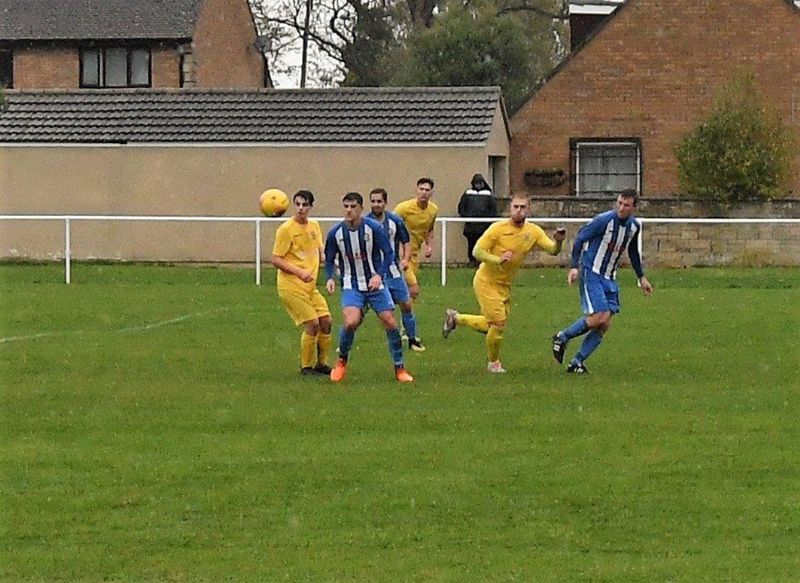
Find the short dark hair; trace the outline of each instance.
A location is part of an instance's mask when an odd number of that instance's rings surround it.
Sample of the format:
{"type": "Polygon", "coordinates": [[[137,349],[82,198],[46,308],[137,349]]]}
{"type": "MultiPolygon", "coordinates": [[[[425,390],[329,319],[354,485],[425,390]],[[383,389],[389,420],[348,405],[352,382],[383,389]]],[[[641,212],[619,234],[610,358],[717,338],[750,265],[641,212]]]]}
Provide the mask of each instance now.
{"type": "Polygon", "coordinates": [[[379,194],[381,195],[384,202],[388,202],[388,195],[387,191],[383,188],[379,187],[372,189],[369,194],[370,194],[370,199],[372,194],[379,194]]]}
{"type": "Polygon", "coordinates": [[[434,183],[433,179],[426,177],[422,177],[417,180],[416,185],[418,186],[425,183],[429,184],[432,190],[434,187],[434,183]]]}
{"type": "Polygon", "coordinates": [[[639,193],[634,189],[625,189],[619,192],[620,197],[633,200],[633,206],[636,207],[639,199],[639,193]]]}
{"type": "Polygon", "coordinates": [[[311,206],[313,206],[315,198],[313,193],[309,190],[298,190],[293,196],[292,201],[294,202],[298,197],[302,199],[311,206]]]}
{"type": "Polygon", "coordinates": [[[362,195],[357,192],[348,192],[343,196],[342,202],[355,201],[358,205],[363,206],[363,199],[362,195]]]}

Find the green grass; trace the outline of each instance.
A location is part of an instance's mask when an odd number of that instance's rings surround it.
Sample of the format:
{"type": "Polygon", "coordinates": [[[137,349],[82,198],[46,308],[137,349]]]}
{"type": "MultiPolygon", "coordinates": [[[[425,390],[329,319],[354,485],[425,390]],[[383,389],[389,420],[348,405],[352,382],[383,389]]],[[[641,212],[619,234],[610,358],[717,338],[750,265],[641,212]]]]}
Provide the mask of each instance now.
{"type": "MultiPolygon", "coordinates": [[[[623,310],[582,378],[564,374],[549,355],[549,335],[577,317],[578,301],[562,270],[524,270],[519,277],[502,356],[508,375],[486,375],[483,337],[461,327],[445,342],[439,332],[444,307],[475,310],[468,270],[451,270],[447,288],[436,286],[438,271],[425,271],[418,315],[428,352],[407,354],[408,367],[418,380],[411,387],[394,383],[384,338],[372,314],[359,332],[346,381],[341,385],[297,375],[299,335],[281,309],[272,285],[255,288],[251,270],[76,264],[72,286],[64,286],[61,265],[0,265],[0,373],[2,405],[0,581],[534,581],[795,580],[800,570],[800,434],[797,372],[800,361],[800,270],[748,269],[659,271],[649,274],[657,293],[646,299],[635,289],[630,272],[621,273],[623,310]]],[[[338,298],[330,303],[338,323],[338,298]]]]}

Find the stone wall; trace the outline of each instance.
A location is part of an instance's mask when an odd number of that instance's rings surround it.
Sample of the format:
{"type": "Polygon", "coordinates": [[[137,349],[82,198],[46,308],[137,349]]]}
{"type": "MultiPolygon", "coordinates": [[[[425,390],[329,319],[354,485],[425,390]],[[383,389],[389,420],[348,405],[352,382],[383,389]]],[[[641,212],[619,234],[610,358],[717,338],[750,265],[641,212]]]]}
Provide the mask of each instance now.
{"type": "MultiPolygon", "coordinates": [[[[704,224],[680,223],[645,223],[643,227],[643,252],[647,266],[658,267],[723,266],[800,266],[800,223],[704,224]]],[[[643,218],[745,218],[800,219],[800,199],[743,204],[727,207],[706,203],[698,200],[653,198],[640,200],[637,215],[643,218]]],[[[536,198],[532,202],[532,217],[591,217],[614,207],[614,200],[565,197],[536,198]]],[[[565,251],[557,259],[541,255],[534,256],[532,263],[544,265],[567,265],[572,247],[571,243],[579,227],[577,223],[566,224],[569,233],[565,251]]],[[[549,232],[556,226],[549,223],[542,226],[549,232]]]]}

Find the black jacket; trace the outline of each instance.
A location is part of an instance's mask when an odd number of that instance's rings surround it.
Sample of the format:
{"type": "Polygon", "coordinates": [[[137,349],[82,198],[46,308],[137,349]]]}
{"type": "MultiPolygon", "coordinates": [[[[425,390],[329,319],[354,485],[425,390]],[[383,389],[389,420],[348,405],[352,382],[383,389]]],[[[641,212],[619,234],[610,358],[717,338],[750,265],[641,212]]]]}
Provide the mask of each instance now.
{"type": "MultiPolygon", "coordinates": [[[[475,190],[469,187],[461,196],[458,206],[458,213],[460,217],[470,218],[489,217],[495,217],[497,212],[495,200],[490,189],[475,190]]],[[[481,236],[491,223],[475,223],[471,222],[464,224],[463,234],[466,236],[481,236]]]]}

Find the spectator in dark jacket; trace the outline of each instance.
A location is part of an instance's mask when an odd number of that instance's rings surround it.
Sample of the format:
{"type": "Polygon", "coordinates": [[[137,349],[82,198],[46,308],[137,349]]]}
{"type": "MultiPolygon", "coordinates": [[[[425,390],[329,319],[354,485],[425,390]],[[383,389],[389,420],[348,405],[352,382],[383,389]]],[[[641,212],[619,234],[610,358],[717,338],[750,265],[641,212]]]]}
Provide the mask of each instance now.
{"type": "MultiPolygon", "coordinates": [[[[490,186],[481,174],[475,174],[472,178],[470,187],[462,194],[458,206],[458,213],[461,218],[495,217],[497,213],[496,203],[490,186]]],[[[469,263],[476,266],[477,262],[473,255],[473,249],[477,241],[490,225],[490,222],[468,222],[464,224],[463,233],[467,241],[469,263]]]]}

